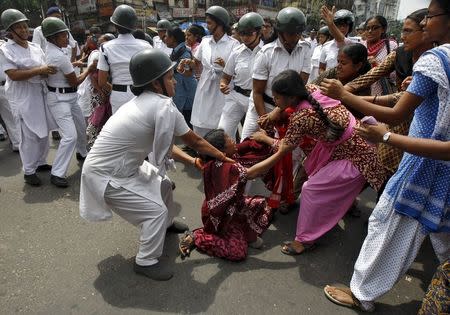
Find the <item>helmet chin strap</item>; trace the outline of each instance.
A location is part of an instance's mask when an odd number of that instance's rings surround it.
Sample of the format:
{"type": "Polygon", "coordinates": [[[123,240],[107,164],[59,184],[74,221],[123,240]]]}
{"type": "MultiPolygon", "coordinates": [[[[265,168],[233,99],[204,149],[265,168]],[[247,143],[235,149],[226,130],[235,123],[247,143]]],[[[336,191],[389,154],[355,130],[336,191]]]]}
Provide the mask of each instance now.
{"type": "Polygon", "coordinates": [[[169,96],[167,91],[163,77],[163,76],[157,79],[161,86],[163,91],[163,95],[168,96],[169,96]]]}
{"type": "Polygon", "coordinates": [[[25,38],[24,38],[18,34],[15,30],[11,29],[11,33],[12,32],[18,37],[22,40],[28,40],[28,36],[25,38]]]}
{"type": "Polygon", "coordinates": [[[252,49],[253,45],[258,42],[260,41],[260,33],[258,33],[258,34],[252,42],[247,45],[246,46],[252,49]]]}

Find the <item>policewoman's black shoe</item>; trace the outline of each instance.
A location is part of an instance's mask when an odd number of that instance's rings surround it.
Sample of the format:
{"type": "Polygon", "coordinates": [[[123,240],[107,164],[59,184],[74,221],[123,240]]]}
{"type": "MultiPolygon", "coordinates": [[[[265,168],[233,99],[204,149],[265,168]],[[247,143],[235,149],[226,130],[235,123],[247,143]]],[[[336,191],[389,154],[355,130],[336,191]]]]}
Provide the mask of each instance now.
{"type": "Polygon", "coordinates": [[[42,183],[38,176],[37,176],[35,172],[34,174],[26,175],[24,175],[25,184],[26,183],[32,186],[40,186],[42,183]]]}
{"type": "Polygon", "coordinates": [[[54,175],[51,175],[50,180],[52,184],[56,186],[61,188],[65,188],[69,186],[69,184],[66,178],[59,177],[54,175]]]}

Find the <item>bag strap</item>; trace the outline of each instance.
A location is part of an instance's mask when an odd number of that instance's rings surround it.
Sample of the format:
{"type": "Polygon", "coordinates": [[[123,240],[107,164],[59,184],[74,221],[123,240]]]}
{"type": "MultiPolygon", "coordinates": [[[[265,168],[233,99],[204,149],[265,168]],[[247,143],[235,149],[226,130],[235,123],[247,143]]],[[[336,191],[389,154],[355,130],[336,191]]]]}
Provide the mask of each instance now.
{"type": "Polygon", "coordinates": [[[432,49],[434,50],[430,51],[432,53],[440,59],[443,65],[443,67],[447,75],[448,80],[450,81],[450,69],[449,58],[445,52],[443,50],[439,49],[432,49]]]}

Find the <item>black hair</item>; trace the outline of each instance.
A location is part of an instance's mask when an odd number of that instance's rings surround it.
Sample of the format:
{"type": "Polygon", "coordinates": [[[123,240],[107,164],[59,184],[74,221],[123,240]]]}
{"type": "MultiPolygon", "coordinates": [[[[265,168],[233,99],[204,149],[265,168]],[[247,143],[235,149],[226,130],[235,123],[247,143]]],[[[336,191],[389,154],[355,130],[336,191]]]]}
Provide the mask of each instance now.
{"type": "MultiPolygon", "coordinates": [[[[214,129],[210,131],[204,136],[205,140],[219,151],[224,152],[225,148],[226,140],[225,142],[226,136],[225,138],[226,135],[223,129],[214,129]]],[[[200,157],[203,162],[207,162],[215,159],[215,158],[208,155],[200,154],[200,157]]]]}
{"type": "Polygon", "coordinates": [[[133,31],[132,30],[132,34],[134,38],[138,39],[145,40],[145,34],[143,30],[137,29],[133,31]]]}
{"type": "Polygon", "coordinates": [[[132,85],[130,88],[131,92],[136,96],[142,95],[141,94],[145,91],[150,89],[150,87],[148,85],[140,87],[136,87],[132,85]]]}
{"type": "Polygon", "coordinates": [[[435,0],[433,1],[437,2],[438,6],[442,9],[448,14],[450,14],[450,2],[447,0],[435,0]]]}
{"type": "Polygon", "coordinates": [[[198,43],[200,43],[205,35],[205,31],[203,27],[196,24],[192,24],[187,30],[188,31],[196,37],[198,43]]]}
{"type": "Polygon", "coordinates": [[[284,70],[274,78],[272,85],[272,90],[277,93],[284,96],[295,96],[300,98],[300,100],[307,100],[318,115],[320,119],[325,125],[327,128],[326,139],[331,142],[338,140],[342,135],[345,129],[331,120],[323,110],[319,102],[311,96],[311,95],[307,90],[303,81],[299,73],[293,70],[284,70]]]}
{"type": "Polygon", "coordinates": [[[344,46],[339,50],[346,55],[352,62],[354,64],[362,63],[362,66],[358,72],[359,76],[366,73],[371,69],[371,65],[368,61],[368,55],[367,48],[363,45],[359,43],[351,43],[353,44],[348,44],[344,46]]]}
{"type": "Polygon", "coordinates": [[[426,17],[424,16],[428,13],[428,9],[424,8],[423,9],[417,10],[413,12],[406,17],[406,19],[409,19],[413,21],[418,25],[420,25],[421,21],[426,17]]]}
{"type": "Polygon", "coordinates": [[[269,17],[264,17],[263,19],[265,23],[269,23],[273,28],[274,25],[274,21],[269,17]]]}
{"type": "Polygon", "coordinates": [[[382,39],[386,39],[387,38],[387,34],[388,24],[386,18],[380,15],[376,15],[367,19],[365,24],[365,28],[367,28],[367,25],[369,21],[375,19],[381,25],[384,30],[383,34],[381,36],[382,39]]]}
{"type": "Polygon", "coordinates": [[[125,34],[132,33],[133,31],[129,29],[116,25],[115,26],[116,28],[118,33],[121,34],[125,34]]]}
{"type": "Polygon", "coordinates": [[[177,43],[178,44],[185,42],[185,36],[182,30],[178,27],[174,28],[172,28],[167,30],[167,36],[174,37],[177,43]]]}
{"type": "Polygon", "coordinates": [[[91,35],[94,34],[101,34],[101,29],[97,26],[93,26],[89,28],[89,32],[91,35]]]}

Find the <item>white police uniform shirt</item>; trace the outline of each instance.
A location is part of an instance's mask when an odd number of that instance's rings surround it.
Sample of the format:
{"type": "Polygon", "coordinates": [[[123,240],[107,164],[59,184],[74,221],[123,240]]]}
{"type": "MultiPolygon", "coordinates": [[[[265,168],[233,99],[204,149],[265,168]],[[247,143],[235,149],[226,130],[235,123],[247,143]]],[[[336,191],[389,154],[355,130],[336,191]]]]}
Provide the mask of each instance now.
{"type": "Polygon", "coordinates": [[[152,48],[152,46],[146,41],[134,38],[132,34],[129,33],[125,34],[119,34],[117,38],[104,43],[99,51],[101,51],[98,62],[97,67],[100,70],[108,72],[109,70],[111,80],[113,85],[128,85],[127,92],[115,91],[111,91],[110,101],[113,113],[115,113],[119,107],[133,98],[134,96],[129,88],[132,84],[132,79],[129,69],[129,65],[131,57],[138,52],[148,48],[152,48]]]}
{"type": "MultiPolygon", "coordinates": [[[[279,38],[277,40],[268,44],[264,45],[257,55],[255,59],[252,78],[256,80],[266,81],[266,85],[264,93],[269,97],[273,97],[271,88],[273,80],[278,74],[287,69],[295,70],[299,73],[303,72],[309,74],[311,70],[311,50],[310,43],[300,39],[290,54],[287,50],[286,50],[279,38]]],[[[258,116],[256,111],[252,93],[249,99],[249,105],[244,124],[242,134],[242,139],[246,138],[259,129],[257,122],[258,116]]],[[[265,108],[266,112],[272,111],[274,106],[265,102],[265,108]]]]}
{"type": "Polygon", "coordinates": [[[339,49],[344,46],[355,42],[348,38],[345,38],[343,44],[339,45],[338,44],[335,39],[329,41],[330,44],[323,48],[321,52],[320,61],[320,63],[326,64],[326,69],[330,69],[336,67],[338,63],[337,60],[339,49]]]}
{"type": "Polygon", "coordinates": [[[267,96],[272,97],[272,92],[271,88],[273,80],[278,74],[285,70],[289,69],[297,71],[299,73],[303,72],[309,74],[311,69],[311,56],[312,52],[309,43],[305,41],[299,40],[292,52],[290,53],[285,49],[279,38],[277,40],[264,46],[257,55],[255,61],[252,78],[258,80],[262,80],[267,81],[265,92],[267,96]]]}
{"type": "MultiPolygon", "coordinates": [[[[44,99],[44,80],[39,76],[35,76],[29,79],[20,81],[14,81],[6,76],[5,95],[9,102],[11,107],[15,109],[20,122],[25,124],[29,130],[40,138],[44,138],[48,136],[49,130],[56,126],[51,116],[48,112],[44,99]]],[[[29,69],[46,65],[44,51],[36,44],[28,42],[28,47],[24,48],[12,40],[8,40],[5,44],[0,46],[2,70],[4,72],[14,69],[29,69]]]]}
{"type": "Polygon", "coordinates": [[[46,56],[46,63],[57,68],[56,73],[48,76],[47,82],[49,87],[70,87],[66,77],[64,76],[74,72],[74,68],[70,61],[70,56],[67,55],[67,51],[57,46],[52,43],[48,43],[47,47],[46,56]]]}
{"type": "Polygon", "coordinates": [[[218,127],[224,130],[230,137],[234,138],[236,134],[238,126],[248,109],[249,97],[234,90],[231,86],[239,87],[245,90],[252,90],[252,76],[254,61],[257,54],[263,46],[263,42],[261,40],[258,45],[252,50],[248,48],[244,43],[235,48],[230,55],[224,69],[224,73],[232,77],[232,83],[230,83],[231,92],[225,96],[225,104],[219,122],[218,127]]]}
{"type": "Polygon", "coordinates": [[[311,37],[309,37],[304,40],[308,42],[311,44],[311,49],[312,51],[316,48],[318,44],[317,39],[311,39],[311,37]]]}
{"type": "MultiPolygon", "coordinates": [[[[34,29],[33,34],[32,42],[38,44],[44,52],[46,52],[47,46],[47,41],[43,34],[41,25],[39,26],[34,29]]],[[[67,47],[63,48],[69,56],[71,58],[72,51],[71,50],[76,47],[77,47],[77,43],[70,32],[69,33],[69,44],[67,47]]]]}
{"type": "Polygon", "coordinates": [[[212,35],[204,36],[193,57],[200,61],[203,67],[202,73],[198,83],[193,104],[191,120],[192,125],[200,128],[211,129],[217,128],[224,104],[224,97],[219,89],[220,79],[224,68],[215,63],[215,60],[220,57],[226,62],[234,48],[240,45],[238,41],[224,33],[221,39],[216,42],[212,35]]]}
{"type": "Polygon", "coordinates": [[[167,46],[159,36],[154,36],[153,39],[154,48],[157,48],[161,50],[165,53],[170,56],[172,52],[172,48],[167,47],[167,46]]]}
{"type": "Polygon", "coordinates": [[[253,67],[256,55],[260,51],[263,46],[263,42],[261,40],[260,43],[252,50],[248,48],[245,44],[241,44],[232,51],[227,61],[223,71],[226,74],[233,77],[234,86],[235,85],[247,90],[252,90],[252,77],[253,67]]]}
{"type": "Polygon", "coordinates": [[[162,178],[157,169],[162,169],[168,154],[170,154],[174,136],[182,136],[190,130],[181,114],[171,99],[165,96],[148,91],[145,92],[123,105],[107,122],[97,138],[84,163],[81,176],[80,199],[80,216],[90,221],[98,221],[110,219],[113,214],[103,198],[108,184],[116,188],[121,187],[162,206],[163,202],[161,195],[161,182],[162,178]],[[153,158],[150,163],[143,160],[152,152],[153,158]]]}
{"type": "Polygon", "coordinates": [[[327,41],[322,45],[318,45],[313,51],[312,57],[311,60],[311,70],[310,75],[308,81],[308,83],[313,81],[319,76],[320,60],[322,54],[322,50],[327,48],[331,43],[331,41],[327,41]]]}

